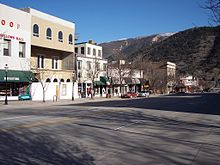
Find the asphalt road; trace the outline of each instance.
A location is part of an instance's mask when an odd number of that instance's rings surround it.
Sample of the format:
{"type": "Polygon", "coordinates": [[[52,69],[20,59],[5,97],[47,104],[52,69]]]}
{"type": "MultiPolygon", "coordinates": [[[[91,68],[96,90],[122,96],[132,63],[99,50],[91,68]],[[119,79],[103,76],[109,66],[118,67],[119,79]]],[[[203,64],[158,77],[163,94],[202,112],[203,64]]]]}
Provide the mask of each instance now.
{"type": "Polygon", "coordinates": [[[220,94],[194,94],[192,95],[175,95],[156,97],[132,99],[115,99],[109,100],[80,102],[48,103],[36,103],[24,102],[7,106],[0,104],[0,164],[49,164],[66,165],[70,164],[83,165],[142,165],[150,164],[161,165],[220,165],[220,94]]]}

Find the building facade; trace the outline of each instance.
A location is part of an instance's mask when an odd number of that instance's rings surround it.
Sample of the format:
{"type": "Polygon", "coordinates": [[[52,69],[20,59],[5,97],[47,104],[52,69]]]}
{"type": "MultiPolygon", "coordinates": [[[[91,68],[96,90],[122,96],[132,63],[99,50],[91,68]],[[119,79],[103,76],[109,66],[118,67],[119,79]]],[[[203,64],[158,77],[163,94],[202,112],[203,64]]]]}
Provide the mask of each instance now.
{"type": "Polygon", "coordinates": [[[0,5],[0,18],[1,16],[0,25],[0,100],[3,100],[6,94],[6,77],[5,66],[8,65],[7,78],[7,95],[9,100],[18,100],[18,95],[25,94],[29,94],[29,90],[30,84],[33,78],[33,76],[30,71],[31,46],[31,16],[27,13],[23,11],[1,4],[0,5]]]}
{"type": "Polygon", "coordinates": [[[90,42],[79,43],[75,44],[76,62],[77,77],[78,87],[78,93],[80,98],[89,97],[91,97],[92,92],[94,96],[104,96],[105,98],[108,89],[107,88],[109,82],[107,79],[107,60],[102,58],[102,47],[97,45],[97,44],[92,41],[88,41],[90,42]],[[94,89],[94,91],[90,90],[94,89]]]}
{"type": "Polygon", "coordinates": [[[30,67],[36,78],[35,83],[32,83],[31,94],[33,100],[41,100],[43,97],[45,100],[62,99],[71,99],[74,95],[74,65],[74,52],[75,24],[73,23],[56,17],[36,10],[31,8],[26,8],[21,10],[23,10],[31,16],[30,28],[31,44],[31,56],[30,67]]]}

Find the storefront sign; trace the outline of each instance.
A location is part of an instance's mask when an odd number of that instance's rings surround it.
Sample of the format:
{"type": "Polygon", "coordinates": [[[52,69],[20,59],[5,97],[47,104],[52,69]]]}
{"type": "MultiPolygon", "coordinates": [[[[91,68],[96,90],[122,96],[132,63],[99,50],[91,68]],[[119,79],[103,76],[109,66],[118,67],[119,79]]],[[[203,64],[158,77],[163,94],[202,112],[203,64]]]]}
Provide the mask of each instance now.
{"type": "Polygon", "coordinates": [[[11,35],[0,33],[0,40],[1,38],[8,39],[16,40],[20,41],[24,41],[25,40],[21,37],[11,35]]]}

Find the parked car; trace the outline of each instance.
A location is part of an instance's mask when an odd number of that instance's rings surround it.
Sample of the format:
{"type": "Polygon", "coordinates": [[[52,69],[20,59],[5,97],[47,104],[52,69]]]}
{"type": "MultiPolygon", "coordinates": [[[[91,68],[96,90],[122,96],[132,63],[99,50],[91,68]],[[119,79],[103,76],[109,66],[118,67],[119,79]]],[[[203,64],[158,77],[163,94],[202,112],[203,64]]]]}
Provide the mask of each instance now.
{"type": "Polygon", "coordinates": [[[136,98],[137,97],[137,93],[133,92],[129,92],[120,96],[122,97],[120,98],[136,98]]]}
{"type": "Polygon", "coordinates": [[[149,91],[140,91],[142,92],[138,92],[138,97],[149,97],[150,93],[149,91]]]}
{"type": "Polygon", "coordinates": [[[19,95],[18,98],[18,99],[22,101],[25,100],[31,100],[32,99],[30,95],[28,94],[21,94],[23,95],[19,95]]]}

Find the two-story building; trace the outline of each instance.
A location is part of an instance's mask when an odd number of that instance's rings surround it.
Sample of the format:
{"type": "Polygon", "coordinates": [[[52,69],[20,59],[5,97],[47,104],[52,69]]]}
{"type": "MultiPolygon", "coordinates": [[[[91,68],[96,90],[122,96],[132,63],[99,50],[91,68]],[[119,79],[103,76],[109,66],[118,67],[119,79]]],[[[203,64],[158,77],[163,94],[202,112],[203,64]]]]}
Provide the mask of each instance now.
{"type": "Polygon", "coordinates": [[[109,82],[107,78],[107,60],[102,58],[102,47],[97,45],[97,44],[90,40],[91,41],[87,42],[79,43],[75,44],[76,62],[77,77],[78,85],[78,91],[79,97],[83,98],[84,97],[90,97],[92,93],[96,96],[105,96],[106,94],[106,88],[109,84],[108,85],[109,82]],[[93,89],[94,87],[94,91],[93,93],[93,89]]]}
{"type": "Polygon", "coordinates": [[[7,70],[7,95],[9,100],[18,100],[18,95],[25,94],[29,93],[30,82],[32,81],[33,77],[32,73],[30,72],[31,42],[31,16],[27,13],[18,9],[13,8],[2,4],[0,4],[0,19],[1,17],[0,24],[0,100],[4,100],[6,93],[6,68],[7,70]]]}
{"type": "MultiPolygon", "coordinates": [[[[44,98],[45,100],[60,99],[71,99],[74,95],[73,81],[74,64],[74,48],[75,28],[75,24],[73,23],[59,18],[39,11],[31,8],[25,8],[21,10],[26,12],[30,15],[31,19],[30,26],[31,31],[29,34],[31,37],[31,56],[30,67],[32,71],[35,75],[37,83],[32,83],[31,94],[33,100],[41,100],[44,98]]],[[[23,17],[22,19],[26,21],[23,17]]]]}

